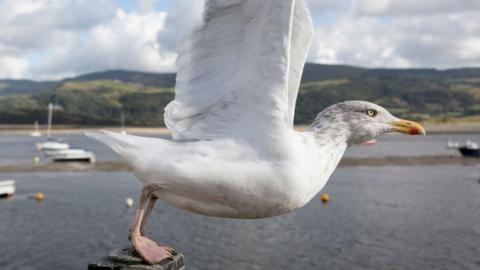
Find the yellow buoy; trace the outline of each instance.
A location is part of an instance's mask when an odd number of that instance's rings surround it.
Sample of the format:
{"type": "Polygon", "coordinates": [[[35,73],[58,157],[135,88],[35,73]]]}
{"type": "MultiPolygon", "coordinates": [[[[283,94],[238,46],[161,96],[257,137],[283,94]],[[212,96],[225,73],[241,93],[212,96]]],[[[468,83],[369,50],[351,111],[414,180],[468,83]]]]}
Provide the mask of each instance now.
{"type": "Polygon", "coordinates": [[[40,157],[36,156],[33,158],[34,163],[39,163],[40,161],[40,157]]]}
{"type": "Polygon", "coordinates": [[[321,193],[320,200],[324,203],[328,203],[330,199],[330,197],[328,193],[323,193],[322,195],[321,193]]]}
{"type": "Polygon", "coordinates": [[[40,192],[37,192],[36,194],[35,192],[34,199],[39,202],[44,200],[45,198],[45,197],[44,193],[40,192]]]}

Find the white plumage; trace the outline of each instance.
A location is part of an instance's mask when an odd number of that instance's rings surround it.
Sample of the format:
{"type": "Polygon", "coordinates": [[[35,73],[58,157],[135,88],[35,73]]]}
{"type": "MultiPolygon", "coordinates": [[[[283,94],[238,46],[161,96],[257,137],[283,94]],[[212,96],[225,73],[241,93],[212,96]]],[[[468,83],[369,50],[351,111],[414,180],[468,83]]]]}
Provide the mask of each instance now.
{"type": "Polygon", "coordinates": [[[248,138],[269,136],[269,133],[292,126],[296,98],[303,68],[312,37],[312,25],[309,13],[304,0],[291,1],[267,0],[258,1],[246,0],[236,1],[207,1],[203,25],[193,33],[190,40],[180,48],[177,63],[178,68],[175,100],[166,107],[165,120],[175,139],[202,139],[223,137],[248,138]]]}
{"type": "Polygon", "coordinates": [[[292,131],[287,141],[282,142],[275,138],[268,146],[262,147],[240,140],[224,138],[194,141],[173,141],[140,137],[109,132],[89,135],[103,141],[128,161],[138,178],[146,184],[154,183],[162,188],[156,193],[161,200],[183,209],[205,215],[236,218],[260,218],[282,214],[302,206],[307,202],[323,187],[345,150],[347,144],[318,146],[313,137],[292,131]]]}
{"type": "Polygon", "coordinates": [[[204,23],[179,50],[177,81],[174,100],[165,108],[165,121],[173,136],[173,140],[140,137],[109,132],[86,134],[107,144],[128,162],[137,176],[145,185],[131,233],[132,243],[141,256],[151,264],[171,254],[164,248],[152,249],[152,242],[143,236],[142,229],[156,198],[180,208],[205,215],[236,218],[260,218],[278,215],[303,206],[324,186],[349,145],[371,139],[385,132],[396,131],[418,134],[425,132],[418,124],[395,118],[384,109],[372,103],[359,101],[344,102],[331,106],[319,114],[308,132],[298,132],[293,130],[295,104],[303,68],[312,37],[312,23],[305,0],[207,0],[204,13],[204,23]]]}
{"type": "Polygon", "coordinates": [[[322,149],[323,155],[329,156],[329,152],[336,152],[337,159],[322,162],[322,155],[316,156],[314,139],[292,130],[296,98],[303,68],[313,33],[310,15],[304,0],[235,0],[206,1],[203,25],[194,31],[189,41],[180,48],[177,63],[178,68],[175,98],[165,109],[165,121],[172,134],[174,140],[155,139],[110,133],[92,135],[110,146],[130,163],[142,182],[160,184],[164,189],[159,194],[160,199],[181,208],[207,215],[243,218],[257,218],[281,214],[303,205],[324,185],[326,179],[336,165],[343,151],[334,149],[322,149]],[[309,165],[313,162],[320,162],[313,172],[309,165]],[[316,183],[315,188],[309,183],[314,179],[316,183]]]}

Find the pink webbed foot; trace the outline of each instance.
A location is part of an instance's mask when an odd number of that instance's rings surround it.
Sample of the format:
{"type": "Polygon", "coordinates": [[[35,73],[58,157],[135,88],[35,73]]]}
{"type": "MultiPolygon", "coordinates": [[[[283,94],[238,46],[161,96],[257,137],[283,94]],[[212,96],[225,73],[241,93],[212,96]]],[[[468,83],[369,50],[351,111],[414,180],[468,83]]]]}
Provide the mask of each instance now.
{"type": "Polygon", "coordinates": [[[144,236],[144,232],[147,221],[153,209],[155,202],[158,199],[154,192],[162,188],[154,184],[150,184],[145,186],[140,197],[140,202],[136,212],[134,221],[129,233],[129,237],[135,250],[147,263],[152,265],[157,264],[164,259],[173,258],[174,252],[171,248],[164,246],[159,246],[158,244],[144,236]]]}
{"type": "Polygon", "coordinates": [[[164,246],[160,246],[153,241],[145,237],[139,235],[131,236],[132,240],[132,243],[136,251],[148,264],[152,265],[157,264],[164,259],[173,258],[173,251],[170,247],[164,246]]]}

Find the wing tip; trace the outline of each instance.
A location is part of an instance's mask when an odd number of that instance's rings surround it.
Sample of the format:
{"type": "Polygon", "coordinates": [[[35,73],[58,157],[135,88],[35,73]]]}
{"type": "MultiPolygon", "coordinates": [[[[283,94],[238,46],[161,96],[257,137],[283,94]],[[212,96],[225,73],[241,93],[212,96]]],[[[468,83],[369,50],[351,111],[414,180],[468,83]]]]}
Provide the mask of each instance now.
{"type": "Polygon", "coordinates": [[[105,130],[84,130],[83,133],[85,136],[91,138],[99,140],[102,136],[108,135],[110,133],[115,133],[105,130]]]}
{"type": "Polygon", "coordinates": [[[104,130],[98,130],[90,131],[92,130],[88,130],[83,132],[85,136],[89,137],[90,138],[95,139],[107,145],[115,150],[119,150],[119,147],[123,148],[132,146],[133,145],[127,138],[131,135],[125,135],[120,133],[104,130]]]}

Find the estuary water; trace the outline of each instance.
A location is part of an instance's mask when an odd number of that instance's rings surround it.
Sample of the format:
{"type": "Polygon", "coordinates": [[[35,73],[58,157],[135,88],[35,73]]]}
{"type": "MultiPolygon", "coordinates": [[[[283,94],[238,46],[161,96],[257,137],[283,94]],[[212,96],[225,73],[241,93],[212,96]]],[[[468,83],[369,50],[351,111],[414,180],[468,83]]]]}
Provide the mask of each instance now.
{"type": "MultiPolygon", "coordinates": [[[[356,146],[347,150],[345,156],[349,157],[360,158],[395,156],[422,156],[445,155],[458,155],[457,151],[445,148],[449,139],[458,142],[463,143],[469,140],[475,141],[480,143],[480,134],[437,134],[425,136],[406,136],[394,134],[389,134],[383,136],[378,139],[378,143],[373,146],[356,146]]],[[[0,133],[0,164],[13,164],[21,162],[32,162],[33,157],[39,155],[35,149],[35,144],[39,142],[43,142],[46,138],[35,138],[25,135],[8,135],[0,133]]],[[[117,160],[118,156],[103,144],[97,141],[86,137],[82,134],[64,134],[55,136],[66,141],[73,147],[93,150],[97,156],[97,160],[117,160]]]]}
{"type": "MultiPolygon", "coordinates": [[[[147,233],[153,239],[171,246],[185,254],[187,269],[303,269],[480,269],[480,165],[345,167],[337,169],[322,192],[328,192],[332,200],[324,206],[317,197],[304,207],[286,215],[262,220],[239,220],[211,218],[185,212],[159,202],[151,218],[147,233]]],[[[130,172],[91,172],[79,173],[58,172],[24,173],[0,173],[0,179],[16,179],[17,195],[9,200],[0,200],[0,269],[86,269],[88,263],[96,261],[113,249],[128,246],[127,232],[136,209],[124,207],[125,197],[134,197],[136,202],[142,185],[130,172]],[[29,199],[28,195],[39,191],[45,193],[46,200],[39,203],[29,199]]],[[[353,156],[373,156],[456,154],[443,147],[449,137],[460,141],[468,138],[479,141],[477,135],[433,135],[413,142],[410,137],[387,136],[376,145],[352,149],[347,154],[353,156]]],[[[0,140],[0,163],[30,162],[35,152],[32,139],[25,136],[1,135],[0,140]]],[[[113,153],[101,145],[75,134],[66,139],[73,145],[93,149],[100,159],[117,159],[113,153]]]]}

